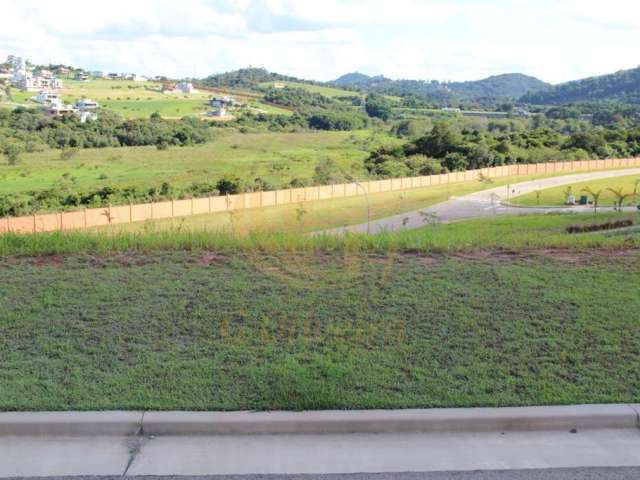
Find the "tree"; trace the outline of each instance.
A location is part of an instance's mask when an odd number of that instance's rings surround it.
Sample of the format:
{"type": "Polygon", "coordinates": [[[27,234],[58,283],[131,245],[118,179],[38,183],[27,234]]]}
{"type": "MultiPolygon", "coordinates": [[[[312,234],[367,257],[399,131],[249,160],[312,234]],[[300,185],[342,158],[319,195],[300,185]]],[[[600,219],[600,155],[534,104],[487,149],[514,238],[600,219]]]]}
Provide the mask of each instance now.
{"type": "Polygon", "coordinates": [[[218,181],[216,185],[216,189],[223,195],[230,194],[235,194],[240,193],[241,189],[241,180],[236,176],[230,175],[226,175],[218,181]]]}
{"type": "Polygon", "coordinates": [[[8,140],[3,144],[0,148],[1,153],[6,157],[9,165],[15,165],[19,162],[20,156],[24,151],[24,146],[20,143],[16,141],[8,140]]]}
{"type": "Polygon", "coordinates": [[[413,144],[412,150],[416,150],[410,153],[419,153],[432,158],[443,158],[451,153],[459,152],[461,148],[462,140],[458,134],[454,132],[448,124],[444,122],[437,122],[428,134],[416,140],[413,144]]]}
{"type": "Polygon", "coordinates": [[[367,96],[365,109],[367,114],[371,117],[383,119],[381,120],[386,121],[392,116],[392,110],[391,103],[387,99],[379,95],[371,94],[367,96]]]}
{"type": "Polygon", "coordinates": [[[625,200],[634,197],[638,195],[635,192],[625,193],[623,187],[617,188],[607,188],[607,190],[611,192],[616,198],[617,210],[622,212],[622,207],[625,200]]]}
{"type": "Polygon", "coordinates": [[[598,190],[594,190],[589,187],[586,187],[581,190],[582,191],[592,196],[594,209],[594,214],[597,214],[597,209],[599,204],[599,200],[603,192],[603,190],[602,189],[598,190]]]}

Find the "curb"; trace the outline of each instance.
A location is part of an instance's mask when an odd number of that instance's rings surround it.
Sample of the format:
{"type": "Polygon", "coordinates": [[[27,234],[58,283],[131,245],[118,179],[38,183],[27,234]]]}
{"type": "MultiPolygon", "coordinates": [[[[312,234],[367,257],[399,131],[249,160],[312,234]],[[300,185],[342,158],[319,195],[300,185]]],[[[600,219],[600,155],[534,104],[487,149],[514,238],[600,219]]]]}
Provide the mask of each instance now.
{"type": "Polygon", "coordinates": [[[0,413],[0,436],[37,435],[85,435],[89,436],[130,435],[182,435],[315,434],[460,432],[485,432],[640,428],[640,405],[613,404],[539,407],[477,408],[394,410],[278,412],[44,412],[0,413]]]}

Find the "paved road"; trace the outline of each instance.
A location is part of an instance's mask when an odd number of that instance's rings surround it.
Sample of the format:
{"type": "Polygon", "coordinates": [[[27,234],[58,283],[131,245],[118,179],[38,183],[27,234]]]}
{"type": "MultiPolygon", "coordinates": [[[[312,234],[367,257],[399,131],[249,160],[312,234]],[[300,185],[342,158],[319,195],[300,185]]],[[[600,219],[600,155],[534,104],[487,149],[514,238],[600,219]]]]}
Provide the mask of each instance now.
{"type": "MultiPolygon", "coordinates": [[[[589,468],[555,469],[503,470],[465,472],[437,472],[371,473],[327,475],[268,475],[176,476],[163,476],[125,477],[134,480],[636,480],[640,478],[640,467],[630,467],[626,468],[589,468]]],[[[50,480],[120,480],[124,477],[118,476],[99,477],[91,476],[79,476],[75,477],[44,477],[50,480]]],[[[43,477],[25,477],[31,480],[42,479],[43,477]]]]}
{"type": "MultiPolygon", "coordinates": [[[[517,215],[556,212],[585,212],[591,208],[585,206],[545,208],[525,208],[509,206],[502,204],[506,199],[532,192],[536,190],[566,185],[598,179],[632,175],[640,175],[640,167],[621,170],[592,172],[554,177],[524,182],[512,185],[493,188],[449,200],[421,210],[406,213],[373,221],[370,226],[370,232],[375,233],[422,227],[435,216],[438,221],[445,222],[466,219],[486,217],[497,215],[517,215]]],[[[367,233],[368,225],[364,223],[357,225],[337,228],[326,231],[326,233],[367,233]]]]}
{"type": "MultiPolygon", "coordinates": [[[[253,435],[122,437],[115,435],[107,437],[0,437],[0,477],[86,475],[129,475],[133,476],[182,475],[328,474],[372,472],[426,472],[492,470],[517,470],[535,468],[640,467],[640,428],[605,430],[505,432],[477,433],[459,432],[387,434],[253,435]]],[[[502,478],[496,473],[492,478],[502,478]]]]}

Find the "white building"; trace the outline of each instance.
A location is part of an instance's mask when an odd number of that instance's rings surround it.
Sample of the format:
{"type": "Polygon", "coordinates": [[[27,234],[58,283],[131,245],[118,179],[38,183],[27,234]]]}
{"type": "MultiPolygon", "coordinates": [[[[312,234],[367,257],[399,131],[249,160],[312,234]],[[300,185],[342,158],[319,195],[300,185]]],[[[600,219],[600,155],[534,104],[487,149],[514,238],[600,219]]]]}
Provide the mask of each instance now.
{"type": "Polygon", "coordinates": [[[48,91],[42,91],[36,96],[32,99],[38,103],[45,104],[52,104],[61,101],[60,97],[56,93],[48,91]]]}
{"type": "Polygon", "coordinates": [[[191,82],[181,82],[177,84],[176,83],[175,90],[176,92],[188,94],[196,93],[196,90],[191,82]]]}
{"type": "Polygon", "coordinates": [[[66,115],[75,114],[75,109],[70,105],[66,104],[59,99],[45,106],[44,109],[45,113],[52,116],[58,117],[66,115]]]}
{"type": "Polygon", "coordinates": [[[28,71],[23,72],[18,72],[14,77],[14,82],[18,88],[24,91],[56,90],[63,87],[62,81],[54,77],[46,77],[38,75],[35,75],[28,71]]]}
{"type": "Polygon", "coordinates": [[[93,71],[91,72],[90,72],[92,77],[98,79],[104,78],[107,75],[102,71],[93,71]]]}

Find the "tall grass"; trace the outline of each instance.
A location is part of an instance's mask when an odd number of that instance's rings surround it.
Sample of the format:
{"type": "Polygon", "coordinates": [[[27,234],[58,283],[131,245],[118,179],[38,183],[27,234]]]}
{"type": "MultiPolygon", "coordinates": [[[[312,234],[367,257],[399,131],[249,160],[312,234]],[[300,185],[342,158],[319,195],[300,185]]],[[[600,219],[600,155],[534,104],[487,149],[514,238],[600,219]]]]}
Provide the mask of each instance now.
{"type": "MultiPolygon", "coordinates": [[[[566,226],[582,222],[588,223],[594,220],[592,215],[547,214],[516,217],[500,217],[428,226],[421,229],[380,233],[375,235],[357,234],[332,235],[328,234],[309,235],[300,233],[261,232],[244,235],[235,235],[229,232],[163,230],[154,232],[58,232],[29,235],[7,234],[0,237],[0,256],[17,255],[64,254],[87,252],[103,253],[125,251],[170,250],[213,250],[225,252],[369,252],[373,253],[396,252],[422,252],[443,253],[479,249],[567,248],[607,247],[612,248],[640,246],[640,238],[634,234],[613,236],[601,234],[570,235],[565,232],[566,226]]],[[[629,218],[629,214],[610,214],[597,215],[598,221],[629,218]]]]}

